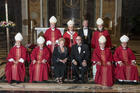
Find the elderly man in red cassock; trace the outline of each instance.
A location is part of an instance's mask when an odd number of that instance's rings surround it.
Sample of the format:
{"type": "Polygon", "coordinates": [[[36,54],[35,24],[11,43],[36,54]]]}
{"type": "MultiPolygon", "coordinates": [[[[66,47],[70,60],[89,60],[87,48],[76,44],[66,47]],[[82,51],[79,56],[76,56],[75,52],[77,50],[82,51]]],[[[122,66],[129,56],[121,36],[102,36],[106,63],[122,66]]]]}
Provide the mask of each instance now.
{"type": "MultiPolygon", "coordinates": [[[[99,44],[98,40],[100,37],[100,36],[104,35],[107,41],[106,42],[106,48],[111,48],[112,45],[110,36],[107,30],[105,30],[103,25],[104,23],[103,19],[102,18],[98,18],[96,22],[97,26],[97,31],[96,29],[92,36],[91,45],[91,47],[95,49],[95,48],[99,48],[99,44]]],[[[95,79],[96,71],[97,71],[96,66],[96,64],[94,64],[93,67],[93,79],[95,79]]]]}
{"type": "Polygon", "coordinates": [[[46,31],[44,35],[46,42],[46,44],[49,49],[51,53],[51,55],[52,55],[54,48],[58,43],[58,39],[61,37],[61,33],[60,30],[55,27],[57,20],[53,15],[49,20],[50,22],[50,28],[47,30],[46,31]]]}
{"type": "Polygon", "coordinates": [[[65,40],[65,46],[69,48],[69,51],[71,51],[71,49],[72,45],[76,44],[76,38],[78,35],[78,33],[74,31],[74,21],[73,20],[69,20],[67,23],[68,27],[68,31],[64,33],[63,37],[65,40]]]}
{"type": "Polygon", "coordinates": [[[115,74],[115,76],[117,80],[121,83],[127,82],[128,83],[137,83],[139,79],[138,76],[138,70],[136,66],[136,58],[134,54],[131,49],[127,47],[127,42],[129,41],[129,37],[128,37],[125,35],[123,35],[120,39],[121,43],[121,47],[120,45],[116,50],[114,54],[114,59],[116,63],[117,67],[116,65],[115,74]]]}
{"type": "Polygon", "coordinates": [[[41,35],[37,40],[38,46],[32,51],[31,56],[31,63],[29,69],[30,78],[30,82],[34,81],[35,82],[40,82],[48,80],[49,66],[48,62],[50,55],[49,51],[48,51],[47,47],[44,47],[44,44],[45,40],[41,35]]]}
{"type": "Polygon", "coordinates": [[[98,40],[99,44],[99,48],[96,48],[93,53],[92,55],[92,59],[90,60],[94,63],[92,64],[96,64],[97,71],[95,77],[95,83],[100,84],[104,86],[112,86],[113,84],[113,77],[112,73],[113,73],[112,65],[113,57],[111,52],[110,49],[105,47],[106,40],[105,36],[102,35],[98,40]]]}
{"type": "Polygon", "coordinates": [[[11,49],[9,53],[7,58],[8,62],[6,65],[5,71],[6,77],[6,79],[8,82],[9,83],[17,82],[16,83],[22,82],[24,81],[25,73],[25,67],[24,63],[26,60],[26,49],[25,47],[21,45],[21,40],[22,42],[23,38],[21,34],[22,33],[17,33],[15,37],[16,44],[15,42],[15,44],[11,49]]]}
{"type": "Polygon", "coordinates": [[[97,30],[94,32],[92,37],[91,44],[92,48],[98,48],[99,46],[99,44],[98,40],[100,37],[100,36],[104,35],[106,37],[107,41],[106,42],[106,46],[107,48],[111,48],[112,45],[110,36],[107,30],[104,29],[103,25],[104,21],[100,18],[98,18],[96,22],[97,26],[97,30]]]}

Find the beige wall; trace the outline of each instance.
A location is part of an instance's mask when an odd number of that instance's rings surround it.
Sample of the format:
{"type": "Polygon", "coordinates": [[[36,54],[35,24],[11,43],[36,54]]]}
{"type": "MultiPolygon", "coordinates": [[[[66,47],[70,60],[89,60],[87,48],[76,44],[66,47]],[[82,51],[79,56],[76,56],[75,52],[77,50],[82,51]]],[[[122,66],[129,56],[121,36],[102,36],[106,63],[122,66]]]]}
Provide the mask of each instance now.
{"type": "MultiPolygon", "coordinates": [[[[109,21],[106,17],[107,17],[111,20],[110,21],[112,21],[112,24],[114,24],[115,10],[115,0],[103,0],[103,5],[102,12],[103,10],[102,15],[102,17],[105,21],[105,25],[108,29],[112,30],[112,28],[109,28],[109,21]]],[[[100,0],[96,0],[96,20],[99,16],[100,18],[100,0]]],[[[112,34],[113,34],[113,32],[109,32],[112,34]]]]}
{"type": "MultiPolygon", "coordinates": [[[[118,40],[120,36],[121,22],[121,14],[122,4],[122,0],[117,0],[117,2],[116,4],[116,0],[103,0],[102,17],[104,19],[105,23],[106,24],[104,24],[107,29],[108,29],[110,34],[111,34],[111,38],[113,42],[117,41],[118,40]],[[110,27],[110,21],[112,21],[112,27],[110,27]],[[109,19],[108,19],[105,17],[109,17],[109,19]],[[116,17],[116,22],[115,20],[116,17]]],[[[100,0],[96,0],[96,20],[99,16],[100,18],[100,0]]]]}
{"type": "Polygon", "coordinates": [[[21,6],[22,4],[22,25],[23,23],[22,28],[22,34],[24,38],[24,41],[21,43],[24,45],[28,43],[28,9],[27,4],[28,4],[27,0],[23,0],[20,2],[22,2],[21,6]]]}
{"type": "Polygon", "coordinates": [[[34,23],[37,25],[35,26],[40,26],[40,0],[29,0],[29,2],[30,10],[29,8],[30,13],[30,17],[33,21],[34,19],[34,23]]]}

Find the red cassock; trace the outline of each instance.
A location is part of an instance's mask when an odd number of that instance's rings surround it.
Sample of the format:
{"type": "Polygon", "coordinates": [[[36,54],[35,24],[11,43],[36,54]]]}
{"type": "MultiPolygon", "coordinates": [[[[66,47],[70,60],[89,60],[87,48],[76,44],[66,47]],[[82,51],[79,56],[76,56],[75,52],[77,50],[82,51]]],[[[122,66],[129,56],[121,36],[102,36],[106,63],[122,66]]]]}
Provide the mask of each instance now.
{"type": "Polygon", "coordinates": [[[13,59],[19,63],[15,64],[14,63],[13,61],[8,61],[8,63],[6,65],[5,71],[6,77],[6,79],[10,84],[11,80],[22,81],[23,82],[24,81],[25,73],[25,67],[24,63],[19,62],[19,61],[21,57],[24,61],[25,63],[26,59],[26,48],[24,46],[20,46],[19,48],[15,46],[12,48],[11,49],[8,55],[7,60],[13,59]]]}
{"type": "Polygon", "coordinates": [[[92,60],[91,58],[92,63],[94,60],[97,64],[97,62],[101,62],[101,65],[96,64],[98,65],[96,65],[97,70],[95,78],[95,82],[98,84],[100,84],[106,86],[112,86],[113,84],[113,67],[111,63],[111,65],[108,65],[107,62],[111,62],[112,64],[113,59],[112,53],[111,52],[109,48],[105,48],[104,50],[99,49],[101,48],[96,48],[93,53],[92,56],[92,60]]]}
{"type": "Polygon", "coordinates": [[[53,43],[52,44],[47,46],[49,49],[49,50],[51,53],[52,54],[56,43],[56,39],[57,41],[60,37],[61,39],[61,33],[59,29],[55,28],[55,30],[53,32],[51,28],[50,28],[47,30],[46,31],[44,35],[46,42],[49,40],[53,43]]]}
{"type": "Polygon", "coordinates": [[[112,46],[111,39],[109,34],[107,30],[102,30],[104,31],[96,31],[94,32],[92,37],[91,44],[92,48],[99,48],[99,41],[98,40],[100,36],[104,35],[105,36],[107,40],[106,44],[106,48],[111,48],[112,46]]]}
{"type": "Polygon", "coordinates": [[[49,59],[50,55],[49,50],[45,47],[42,49],[41,49],[38,47],[37,47],[32,51],[31,55],[31,59],[32,61],[29,68],[30,80],[30,82],[35,81],[39,81],[48,80],[48,75],[50,66],[48,62],[49,59]],[[47,62],[45,63],[44,63],[41,61],[45,59],[47,62]],[[36,62],[34,65],[33,62],[35,59],[36,61],[36,62]]]}
{"type": "Polygon", "coordinates": [[[76,44],[76,38],[78,35],[78,33],[77,32],[73,32],[73,34],[70,33],[70,31],[68,31],[64,33],[63,37],[65,40],[65,46],[69,48],[69,51],[71,49],[72,45],[76,44]],[[71,41],[71,36],[73,39],[71,41]]]}
{"type": "Polygon", "coordinates": [[[132,60],[136,60],[136,58],[134,54],[130,48],[123,49],[121,45],[120,47],[117,48],[114,54],[114,58],[115,62],[122,61],[124,65],[122,66],[120,66],[117,62],[117,65],[115,71],[115,75],[116,79],[125,80],[139,80],[138,75],[138,70],[136,66],[134,65],[132,65],[132,60]]]}

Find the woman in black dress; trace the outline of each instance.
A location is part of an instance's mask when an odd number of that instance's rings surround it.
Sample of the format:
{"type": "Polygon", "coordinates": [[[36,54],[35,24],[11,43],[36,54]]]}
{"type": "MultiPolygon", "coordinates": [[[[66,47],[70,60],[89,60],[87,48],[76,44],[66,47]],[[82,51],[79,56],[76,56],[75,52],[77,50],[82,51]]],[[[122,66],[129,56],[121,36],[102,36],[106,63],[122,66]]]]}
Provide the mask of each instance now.
{"type": "Polygon", "coordinates": [[[65,40],[64,38],[60,38],[58,42],[59,46],[55,47],[53,53],[52,57],[52,61],[54,65],[54,72],[57,84],[58,83],[63,83],[63,80],[66,69],[66,64],[68,60],[69,54],[68,56],[69,52],[68,54],[68,49],[64,46],[65,40]]]}

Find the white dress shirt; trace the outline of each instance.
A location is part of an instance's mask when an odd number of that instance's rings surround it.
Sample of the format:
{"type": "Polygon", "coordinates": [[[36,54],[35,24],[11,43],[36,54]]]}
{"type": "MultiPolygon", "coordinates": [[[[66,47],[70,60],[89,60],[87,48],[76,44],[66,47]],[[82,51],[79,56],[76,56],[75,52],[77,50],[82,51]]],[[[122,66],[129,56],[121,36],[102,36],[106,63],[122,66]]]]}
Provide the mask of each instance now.
{"type": "Polygon", "coordinates": [[[78,46],[78,51],[80,55],[81,52],[81,46],[78,46]]]}
{"type": "Polygon", "coordinates": [[[88,28],[83,28],[83,30],[84,36],[88,36],[88,28]]]}

